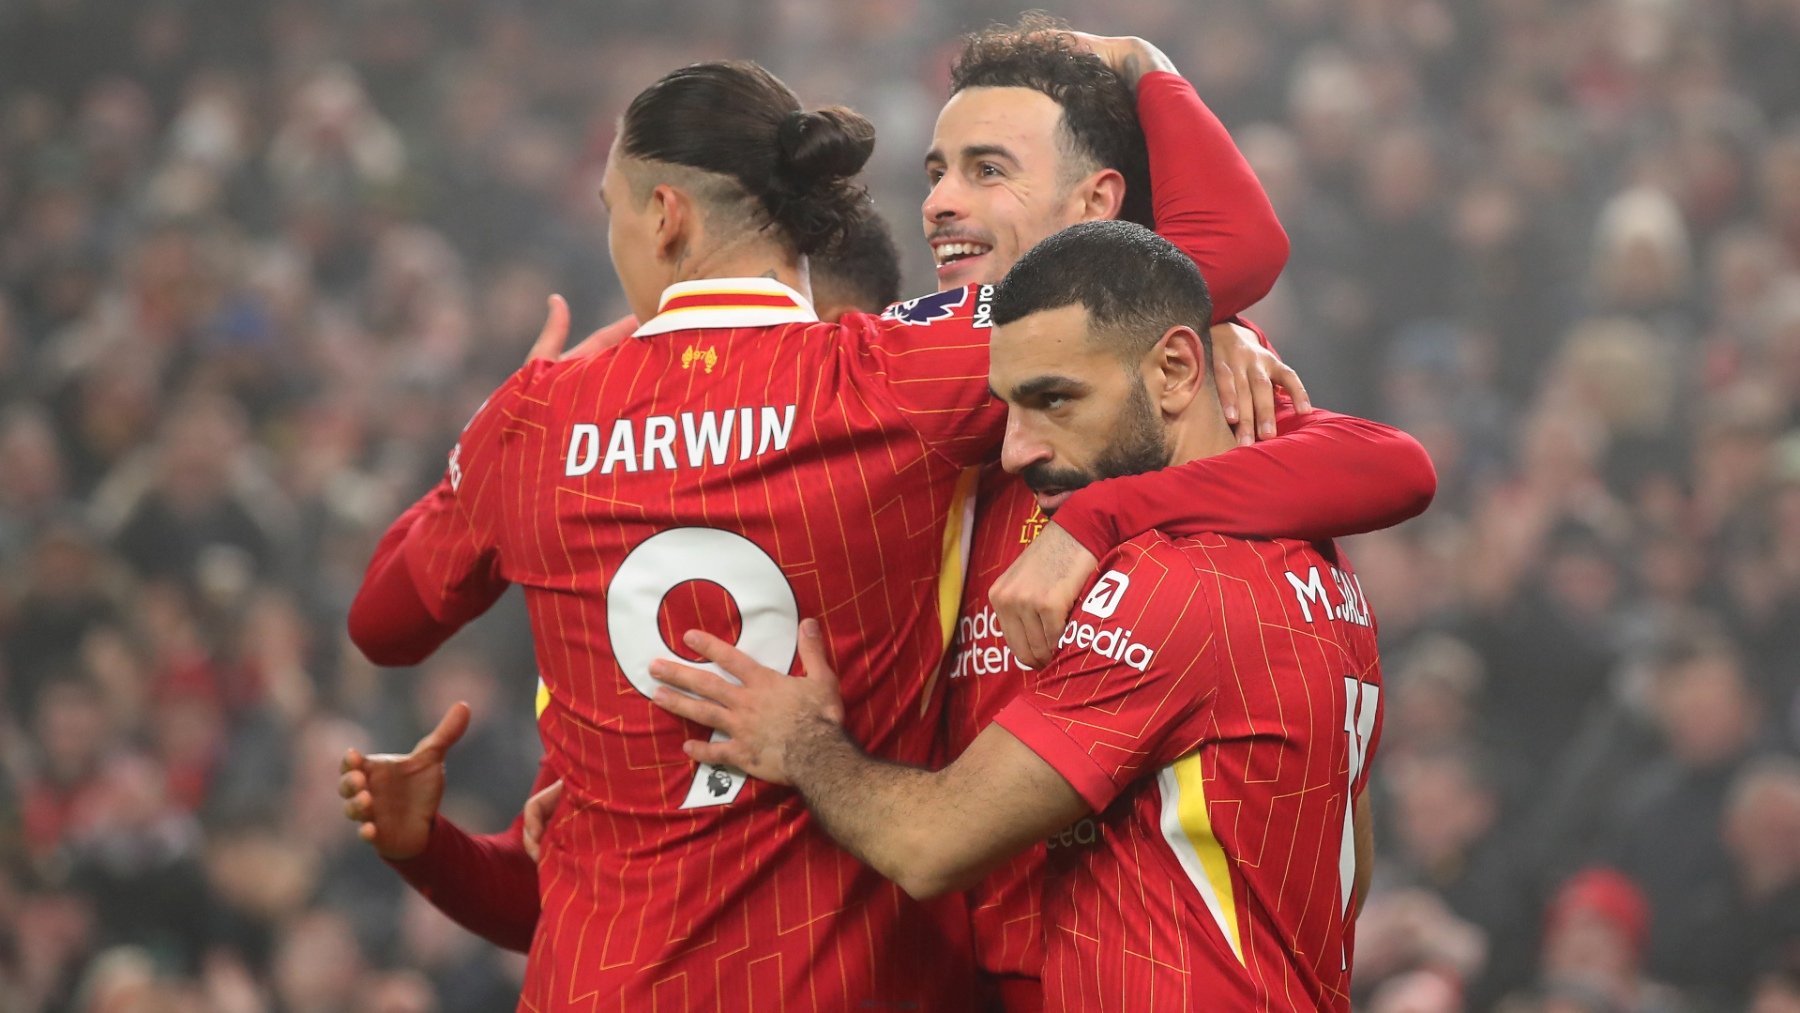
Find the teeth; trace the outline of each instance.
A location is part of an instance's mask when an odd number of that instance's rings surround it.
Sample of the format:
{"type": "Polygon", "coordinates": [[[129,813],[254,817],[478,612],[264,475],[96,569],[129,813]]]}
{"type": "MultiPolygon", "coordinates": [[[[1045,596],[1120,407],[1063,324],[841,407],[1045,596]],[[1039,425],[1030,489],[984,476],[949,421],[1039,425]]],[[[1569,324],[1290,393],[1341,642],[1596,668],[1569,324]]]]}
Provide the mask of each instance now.
{"type": "Polygon", "coordinates": [[[989,251],[990,247],[982,244],[968,243],[951,243],[938,246],[934,251],[937,262],[940,266],[957,257],[982,255],[989,251]]]}

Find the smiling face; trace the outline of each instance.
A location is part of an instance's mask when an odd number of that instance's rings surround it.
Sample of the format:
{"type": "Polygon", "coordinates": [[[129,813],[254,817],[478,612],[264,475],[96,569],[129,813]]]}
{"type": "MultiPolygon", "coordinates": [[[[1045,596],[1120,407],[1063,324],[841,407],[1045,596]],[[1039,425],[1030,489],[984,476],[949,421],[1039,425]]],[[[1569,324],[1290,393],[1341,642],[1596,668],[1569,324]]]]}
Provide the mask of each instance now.
{"type": "Polygon", "coordinates": [[[934,252],[939,289],[998,282],[1025,251],[1053,233],[1082,220],[1116,216],[1125,189],[1122,175],[1108,168],[1080,175],[1062,141],[1063,108],[1043,92],[1021,87],[973,87],[956,93],[941,111],[925,166],[931,188],[923,207],[924,233],[934,252]]]}
{"type": "Polygon", "coordinates": [[[1149,378],[1141,364],[1125,363],[1111,347],[1090,338],[1088,310],[1078,303],[1033,314],[994,329],[991,345],[990,387],[1008,406],[1008,421],[1002,455],[1004,469],[1023,478],[1046,513],[1054,513],[1073,491],[1100,479],[1147,472],[1169,465],[1172,453],[1165,420],[1148,387],[1149,378]]]}

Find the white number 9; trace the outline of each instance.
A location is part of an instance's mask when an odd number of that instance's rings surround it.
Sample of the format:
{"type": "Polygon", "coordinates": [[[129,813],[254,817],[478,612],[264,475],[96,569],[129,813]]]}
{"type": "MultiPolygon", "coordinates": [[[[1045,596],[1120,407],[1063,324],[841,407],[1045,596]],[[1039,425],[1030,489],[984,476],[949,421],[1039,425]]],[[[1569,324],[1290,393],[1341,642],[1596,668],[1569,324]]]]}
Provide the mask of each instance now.
{"type": "MultiPolygon", "coordinates": [[[[662,531],[632,549],[613,577],[606,592],[608,632],[615,659],[633,687],[648,697],[663,685],[648,673],[652,660],[679,657],[676,649],[664,640],[656,617],[668,591],[688,581],[703,580],[717,584],[731,597],[741,616],[742,630],[737,646],[761,664],[782,672],[791,668],[797,650],[798,604],[784,572],[758,545],[741,535],[712,528],[688,527],[662,531]]],[[[701,766],[681,807],[685,809],[728,804],[736,798],[747,777],[733,768],[701,766]]],[[[712,663],[691,663],[735,682],[734,678],[712,663]]]]}

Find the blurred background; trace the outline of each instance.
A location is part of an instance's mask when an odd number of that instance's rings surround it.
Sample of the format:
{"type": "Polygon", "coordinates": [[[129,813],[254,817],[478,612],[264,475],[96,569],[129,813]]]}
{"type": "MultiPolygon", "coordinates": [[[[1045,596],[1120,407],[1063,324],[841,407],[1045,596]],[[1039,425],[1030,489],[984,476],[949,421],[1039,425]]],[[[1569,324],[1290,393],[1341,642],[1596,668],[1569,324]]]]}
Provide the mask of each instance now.
{"type": "MultiPolygon", "coordinates": [[[[530,643],[516,595],[418,671],[376,672],[347,647],[342,619],[377,534],[437,477],[459,427],[535,336],[550,290],[570,296],[579,330],[622,314],[594,192],[614,119],[634,92],[669,68],[704,57],[749,56],[767,63],[812,103],[852,103],[881,128],[872,189],[900,239],[912,291],[932,287],[918,216],[925,149],[957,33],[1020,12],[991,0],[606,0],[0,0],[0,1010],[418,1013],[510,1009],[522,965],[445,923],[358,843],[333,791],[342,748],[405,749],[455,698],[472,701],[477,725],[449,759],[450,812],[474,830],[498,829],[518,810],[536,764],[530,643]]],[[[1401,424],[1429,446],[1441,474],[1438,502],[1424,518],[1351,546],[1385,642],[1389,710],[1374,774],[1381,870],[1358,931],[1357,1006],[1378,1011],[1800,1011],[1800,109],[1800,1],[1778,0],[1093,0],[1045,5],[1089,32],[1144,35],[1166,50],[1235,132],[1294,239],[1286,277],[1254,313],[1325,405],[1401,424]]]]}

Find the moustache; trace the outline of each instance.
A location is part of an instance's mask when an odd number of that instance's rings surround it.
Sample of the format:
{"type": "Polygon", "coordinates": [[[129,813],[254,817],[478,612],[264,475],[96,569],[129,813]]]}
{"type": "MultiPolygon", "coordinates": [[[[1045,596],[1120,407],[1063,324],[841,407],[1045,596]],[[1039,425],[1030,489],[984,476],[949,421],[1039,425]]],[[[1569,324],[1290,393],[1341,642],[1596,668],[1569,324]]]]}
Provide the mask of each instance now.
{"type": "Polygon", "coordinates": [[[1081,488],[1095,480],[1092,475],[1076,469],[1057,468],[1045,462],[1037,462],[1021,470],[1020,477],[1032,491],[1038,493],[1070,491],[1081,488]]]}

